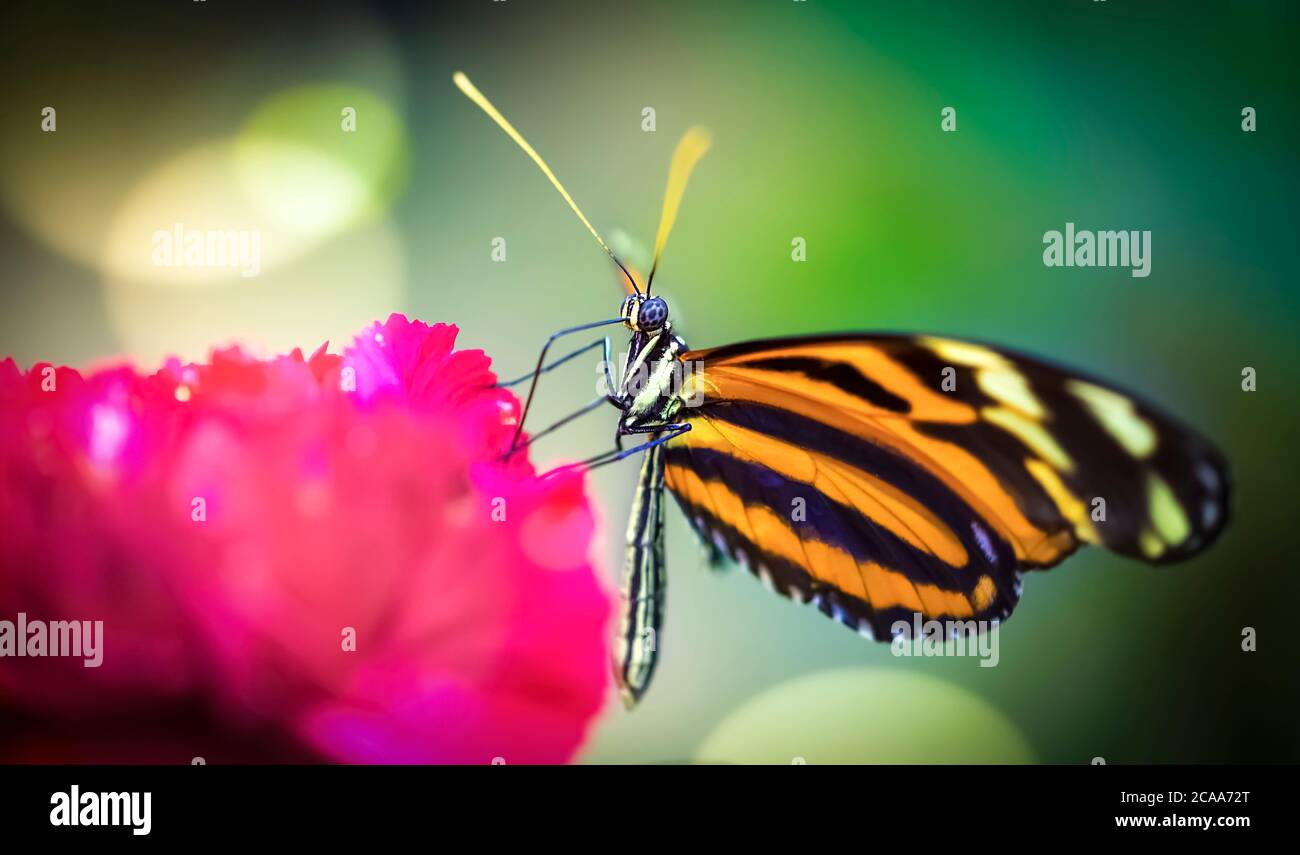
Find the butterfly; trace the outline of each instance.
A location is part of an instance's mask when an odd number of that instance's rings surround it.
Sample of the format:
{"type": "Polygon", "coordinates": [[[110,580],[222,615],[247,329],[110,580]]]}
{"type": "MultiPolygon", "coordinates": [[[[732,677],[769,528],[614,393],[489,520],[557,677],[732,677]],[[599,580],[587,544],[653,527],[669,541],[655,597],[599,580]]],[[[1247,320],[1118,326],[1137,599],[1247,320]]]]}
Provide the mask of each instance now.
{"type": "Polygon", "coordinates": [[[712,144],[708,131],[693,127],[674,152],[649,275],[644,282],[619,260],[537,153],[460,71],[454,82],[533,159],[617,266],[628,290],[616,318],[565,329],[549,338],[533,372],[503,386],[532,379],[511,451],[516,449],[540,374],[599,346],[605,350],[606,393],[526,443],[605,403],[620,410],[614,450],[574,465],[594,467],[639,454],[644,456],[628,527],[614,668],[623,699],[630,708],[645,692],[655,671],[665,607],[664,492],[672,494],[715,561],[739,561],[780,595],[808,604],[873,640],[891,642],[918,618],[969,632],[987,631],[1012,613],[1021,597],[1023,573],[1053,567],[1083,545],[1095,545],[1155,565],[1195,556],[1217,538],[1228,520],[1229,480],[1226,460],[1207,440],[1138,397],[1104,381],[996,345],[939,336],[865,333],[770,339],[692,351],[673,329],[667,302],[650,290],[691,171],[712,144]],[[631,333],[621,376],[611,375],[608,336],[547,364],[548,348],[561,337],[617,323],[631,333]],[[625,449],[622,440],[635,435],[645,441],[625,449]]]}

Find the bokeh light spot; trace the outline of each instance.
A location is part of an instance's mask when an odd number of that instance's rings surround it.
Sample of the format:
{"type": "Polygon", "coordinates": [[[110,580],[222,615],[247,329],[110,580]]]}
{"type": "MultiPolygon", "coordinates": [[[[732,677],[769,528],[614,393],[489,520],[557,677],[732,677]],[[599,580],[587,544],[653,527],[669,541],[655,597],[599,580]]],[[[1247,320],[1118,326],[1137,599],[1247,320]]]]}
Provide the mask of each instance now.
{"type": "Polygon", "coordinates": [[[259,211],[281,225],[306,234],[325,235],[382,214],[405,183],[409,169],[407,133],[401,117],[380,96],[359,87],[344,85],[312,85],[292,88],[273,96],[253,111],[239,135],[236,148],[239,173],[243,187],[259,211]]]}
{"type": "Polygon", "coordinates": [[[768,689],[738,707],[709,734],[695,754],[700,763],[791,764],[794,757],[805,758],[808,764],[897,764],[920,763],[969,764],[1015,764],[1035,762],[1035,755],[1018,729],[1002,714],[979,697],[954,684],[926,675],[890,668],[853,668],[831,670],[797,678],[768,689]]]}

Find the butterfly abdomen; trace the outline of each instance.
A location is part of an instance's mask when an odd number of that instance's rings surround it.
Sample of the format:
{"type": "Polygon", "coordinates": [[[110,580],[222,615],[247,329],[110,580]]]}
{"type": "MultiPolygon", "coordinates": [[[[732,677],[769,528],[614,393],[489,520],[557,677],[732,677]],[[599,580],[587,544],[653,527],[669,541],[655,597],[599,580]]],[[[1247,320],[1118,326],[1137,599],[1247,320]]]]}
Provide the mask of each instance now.
{"type": "Polygon", "coordinates": [[[621,619],[614,652],[616,678],[625,704],[630,707],[637,702],[651,681],[657,661],[665,602],[666,584],[663,549],[663,504],[664,468],[662,447],[657,447],[646,452],[627,530],[627,549],[621,589],[621,619]]]}

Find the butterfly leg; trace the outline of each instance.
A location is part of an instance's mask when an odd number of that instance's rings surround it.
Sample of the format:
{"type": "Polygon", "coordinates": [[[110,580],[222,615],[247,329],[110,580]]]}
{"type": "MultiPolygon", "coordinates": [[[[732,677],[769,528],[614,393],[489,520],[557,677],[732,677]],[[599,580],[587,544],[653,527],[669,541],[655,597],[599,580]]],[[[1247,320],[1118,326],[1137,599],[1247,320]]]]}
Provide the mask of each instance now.
{"type": "Polygon", "coordinates": [[[598,347],[603,347],[607,388],[613,389],[612,381],[613,377],[609,367],[611,354],[611,342],[609,336],[604,336],[541,367],[540,371],[527,373],[509,381],[498,382],[494,385],[498,388],[509,388],[532,378],[534,373],[545,374],[579,356],[598,347]]]}
{"type": "Polygon", "coordinates": [[[588,402],[576,411],[562,418],[542,430],[532,434],[525,440],[517,444],[513,449],[502,456],[503,460],[508,459],[513,453],[527,448],[539,439],[557,430],[570,422],[608,402],[609,396],[601,395],[588,402]]]}
{"type": "Polygon", "coordinates": [[[549,477],[560,472],[578,468],[592,469],[622,460],[633,455],[656,448],[670,441],[679,435],[690,430],[692,426],[688,423],[669,424],[626,429],[622,432],[626,434],[651,433],[661,433],[662,435],[642,444],[626,449],[614,449],[580,462],[559,466],[544,473],[541,477],[549,477]]]}
{"type": "MultiPolygon", "coordinates": [[[[539,378],[544,369],[546,356],[551,346],[557,339],[567,335],[599,327],[623,322],[623,318],[617,318],[577,326],[556,332],[549,337],[540,352],[536,366],[531,375],[531,381],[524,405],[509,451],[513,453],[523,429],[536,389],[539,378]]],[[[611,383],[609,362],[608,357],[605,362],[606,380],[607,384],[611,383]]],[[[615,388],[610,384],[609,389],[615,388]]]]}

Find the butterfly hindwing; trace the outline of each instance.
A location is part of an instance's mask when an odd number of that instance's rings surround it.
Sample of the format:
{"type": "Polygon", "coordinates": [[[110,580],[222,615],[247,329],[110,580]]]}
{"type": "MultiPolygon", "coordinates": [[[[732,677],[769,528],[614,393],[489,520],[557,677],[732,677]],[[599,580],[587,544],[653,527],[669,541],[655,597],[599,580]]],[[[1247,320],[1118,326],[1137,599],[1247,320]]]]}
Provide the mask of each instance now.
{"type": "Polygon", "coordinates": [[[893,623],[918,612],[935,618],[997,620],[1011,613],[1018,589],[1013,551],[933,481],[918,473],[916,489],[944,511],[929,514],[922,501],[889,494],[882,484],[815,452],[791,449],[776,469],[751,455],[767,444],[740,423],[755,419],[771,430],[771,414],[739,403],[726,408],[726,420],[707,418],[694,423],[690,442],[668,444],[666,482],[698,531],[719,552],[744,564],[782,595],[817,605],[823,612],[873,638],[888,639],[893,623]]]}
{"type": "Polygon", "coordinates": [[[1005,617],[1016,606],[1021,571],[1054,565],[1083,543],[1095,543],[1151,563],[1182,559],[1206,547],[1223,528],[1227,507],[1227,472],[1221,456],[1203,439],[1126,392],[1034,359],[968,342],[923,337],[854,335],[757,342],[688,353],[690,405],[678,413],[693,429],[666,447],[666,481],[701,535],[732,557],[744,561],[786,595],[817,602],[824,612],[884,639],[894,621],[918,613],[928,618],[988,620],[1005,617]]]}

